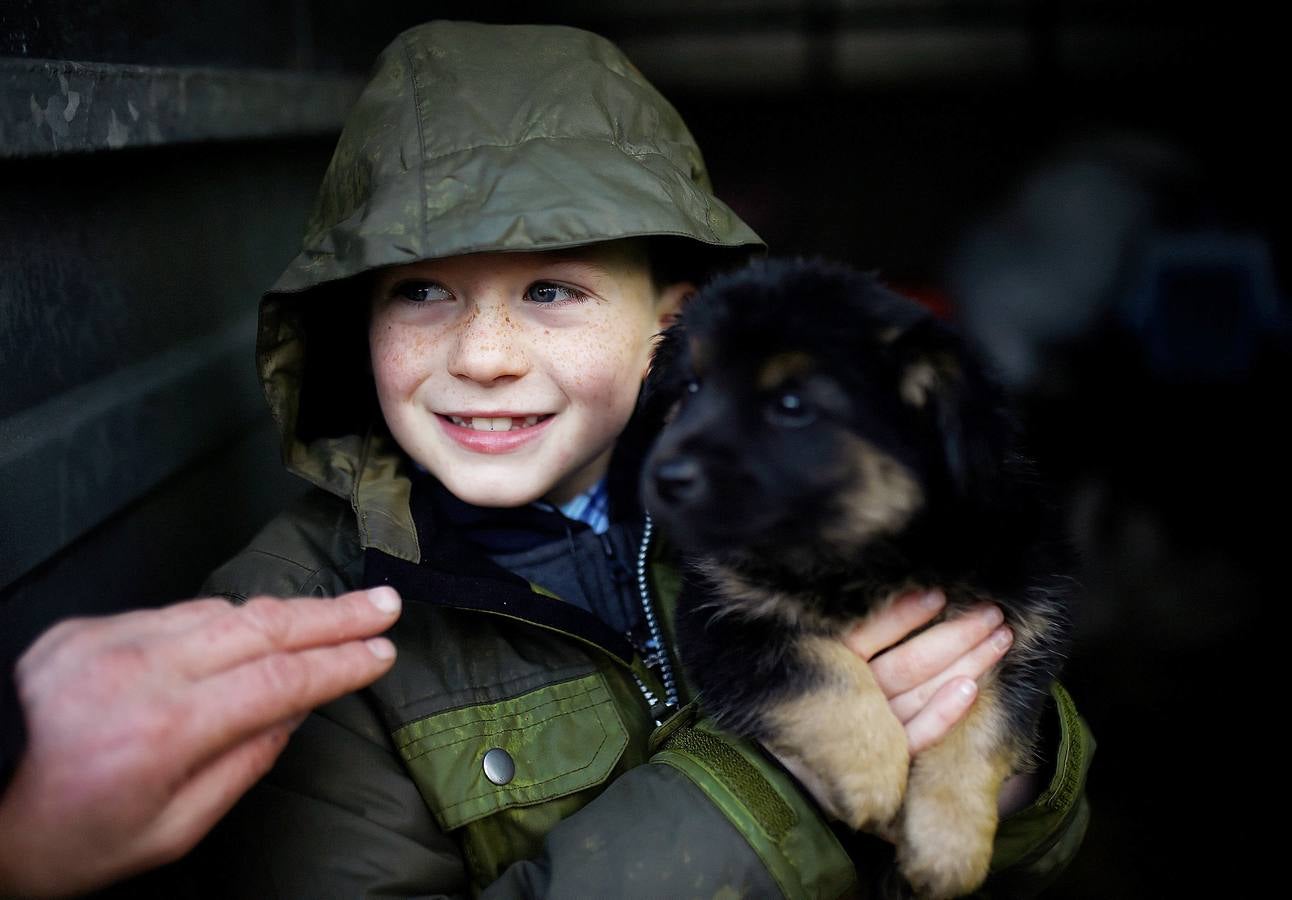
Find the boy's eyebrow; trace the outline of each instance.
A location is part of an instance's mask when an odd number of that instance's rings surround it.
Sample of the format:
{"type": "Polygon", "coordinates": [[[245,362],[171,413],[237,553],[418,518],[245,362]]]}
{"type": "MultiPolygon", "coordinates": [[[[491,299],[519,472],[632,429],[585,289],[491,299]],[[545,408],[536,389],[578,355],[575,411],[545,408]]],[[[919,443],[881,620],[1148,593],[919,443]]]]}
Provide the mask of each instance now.
{"type": "Polygon", "coordinates": [[[543,254],[554,263],[574,265],[587,269],[602,276],[609,276],[610,272],[604,265],[587,257],[579,252],[581,248],[570,248],[566,249],[549,251],[543,254]]]}

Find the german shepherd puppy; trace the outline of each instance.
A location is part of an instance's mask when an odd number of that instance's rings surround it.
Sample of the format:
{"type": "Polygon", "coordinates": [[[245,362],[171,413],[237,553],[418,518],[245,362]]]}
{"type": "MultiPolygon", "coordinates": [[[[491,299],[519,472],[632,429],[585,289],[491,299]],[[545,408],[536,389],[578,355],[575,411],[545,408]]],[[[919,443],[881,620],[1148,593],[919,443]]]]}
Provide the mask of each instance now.
{"type": "Polygon", "coordinates": [[[1042,498],[1031,467],[1017,449],[1015,425],[1001,391],[955,333],[921,307],[883,288],[875,278],[832,263],[771,260],[719,278],[693,301],[659,344],[642,411],[667,421],[644,465],[642,497],[688,565],[676,617],[680,657],[706,711],[723,727],[756,740],[819,776],[828,810],[854,829],[877,829],[896,842],[898,868],[918,894],[943,898],[970,892],[986,878],[997,822],[997,798],[1004,778],[1031,767],[1041,710],[1069,639],[1067,565],[1060,519],[1042,498]],[[911,762],[905,734],[864,662],[839,639],[845,631],[907,590],[936,587],[946,591],[948,615],[984,599],[999,604],[1016,638],[1003,660],[983,680],[970,714],[949,736],[911,762]]]}

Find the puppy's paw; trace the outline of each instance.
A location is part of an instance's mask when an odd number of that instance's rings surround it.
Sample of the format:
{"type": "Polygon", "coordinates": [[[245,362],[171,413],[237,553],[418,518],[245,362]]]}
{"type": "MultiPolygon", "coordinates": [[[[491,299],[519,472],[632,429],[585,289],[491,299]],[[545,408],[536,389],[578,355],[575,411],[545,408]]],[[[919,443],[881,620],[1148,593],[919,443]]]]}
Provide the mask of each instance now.
{"type": "Polygon", "coordinates": [[[765,744],[783,760],[793,760],[792,767],[826,811],[857,830],[888,823],[899,810],[906,787],[910,760],[906,732],[891,710],[868,667],[838,639],[807,636],[799,647],[815,677],[814,688],[785,698],[764,715],[765,744]]]}
{"type": "Polygon", "coordinates": [[[953,802],[911,802],[909,795],[898,826],[897,866],[920,898],[948,898],[966,895],[977,889],[986,879],[993,850],[995,827],[994,813],[984,820],[980,803],[973,802],[966,805],[953,802]]]}
{"type": "Polygon", "coordinates": [[[941,742],[919,755],[913,763],[907,793],[897,826],[897,860],[899,869],[920,897],[941,898],[961,896],[977,889],[987,877],[993,851],[997,820],[997,799],[1015,753],[1012,742],[1003,736],[996,692],[990,684],[983,692],[969,716],[941,742]]]}
{"type": "Polygon", "coordinates": [[[900,752],[868,755],[861,765],[831,776],[830,807],[836,816],[854,830],[861,830],[881,828],[892,821],[900,809],[906,789],[908,773],[908,760],[903,746],[900,752]]]}

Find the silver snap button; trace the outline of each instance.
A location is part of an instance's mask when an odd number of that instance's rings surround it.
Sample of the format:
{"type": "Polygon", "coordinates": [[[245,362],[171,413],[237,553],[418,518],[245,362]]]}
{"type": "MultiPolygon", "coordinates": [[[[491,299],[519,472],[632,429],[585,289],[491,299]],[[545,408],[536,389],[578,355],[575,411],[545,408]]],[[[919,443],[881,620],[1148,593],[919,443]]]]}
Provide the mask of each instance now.
{"type": "Polygon", "coordinates": [[[483,759],[483,768],[485,776],[493,783],[500,786],[507,784],[515,777],[515,764],[513,759],[507,751],[501,748],[492,748],[485,753],[483,759]]]}

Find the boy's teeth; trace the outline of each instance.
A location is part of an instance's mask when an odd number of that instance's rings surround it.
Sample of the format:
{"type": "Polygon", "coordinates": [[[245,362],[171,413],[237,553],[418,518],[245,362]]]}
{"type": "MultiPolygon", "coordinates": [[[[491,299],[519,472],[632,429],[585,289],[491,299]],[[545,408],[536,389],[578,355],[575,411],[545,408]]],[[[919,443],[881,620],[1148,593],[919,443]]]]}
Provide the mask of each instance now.
{"type": "Polygon", "coordinates": [[[464,427],[470,427],[474,430],[481,431],[508,431],[514,428],[528,427],[537,424],[539,415],[532,415],[521,418],[503,417],[474,417],[469,420],[455,416],[448,416],[454,424],[464,427]]]}

